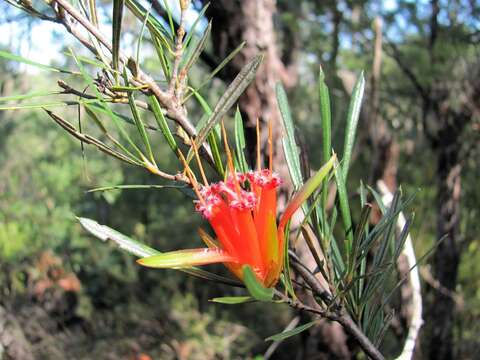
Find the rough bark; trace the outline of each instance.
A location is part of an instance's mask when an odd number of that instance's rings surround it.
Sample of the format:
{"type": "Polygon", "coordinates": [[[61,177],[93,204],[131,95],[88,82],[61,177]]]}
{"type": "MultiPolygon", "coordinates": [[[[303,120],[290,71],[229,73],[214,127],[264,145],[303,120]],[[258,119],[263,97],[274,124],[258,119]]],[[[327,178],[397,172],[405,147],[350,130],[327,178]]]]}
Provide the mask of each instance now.
{"type": "MultiPolygon", "coordinates": [[[[459,247],[459,232],[461,177],[461,168],[458,157],[458,146],[455,142],[439,149],[437,171],[437,239],[446,238],[439,244],[434,257],[434,276],[448,291],[455,291],[460,256],[459,247]]],[[[439,292],[435,292],[434,302],[431,309],[431,319],[436,319],[431,332],[429,359],[453,359],[453,332],[455,303],[452,297],[439,292]]]]}

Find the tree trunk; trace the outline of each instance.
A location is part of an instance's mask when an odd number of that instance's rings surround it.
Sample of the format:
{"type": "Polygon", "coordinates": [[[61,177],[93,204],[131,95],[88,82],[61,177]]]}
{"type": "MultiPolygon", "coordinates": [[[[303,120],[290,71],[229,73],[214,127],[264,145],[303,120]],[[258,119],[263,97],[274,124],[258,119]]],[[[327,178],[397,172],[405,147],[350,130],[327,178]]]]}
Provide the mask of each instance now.
{"type": "MultiPolygon", "coordinates": [[[[442,142],[444,146],[439,147],[437,175],[437,239],[446,238],[438,245],[434,257],[434,276],[444,288],[453,293],[455,290],[460,256],[459,245],[459,231],[461,180],[461,165],[458,158],[460,145],[453,141],[449,142],[442,142]]],[[[435,320],[432,326],[429,353],[429,359],[441,360],[453,358],[453,334],[455,302],[453,297],[436,290],[431,310],[431,319],[435,320]]]]}

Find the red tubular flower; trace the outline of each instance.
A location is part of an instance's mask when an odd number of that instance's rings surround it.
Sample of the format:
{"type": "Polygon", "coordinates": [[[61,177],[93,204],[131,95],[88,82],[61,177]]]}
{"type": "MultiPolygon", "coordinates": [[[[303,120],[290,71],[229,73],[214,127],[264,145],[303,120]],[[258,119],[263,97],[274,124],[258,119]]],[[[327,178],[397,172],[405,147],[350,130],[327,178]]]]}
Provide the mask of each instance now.
{"type": "MultiPolygon", "coordinates": [[[[194,201],[196,210],[209,222],[217,237],[217,242],[201,229],[200,236],[209,248],[174,251],[137,260],[142,265],[159,268],[181,268],[216,263],[224,263],[235,276],[243,280],[242,266],[248,265],[252,268],[260,282],[266,287],[271,287],[276,284],[283,268],[285,252],[284,247],[285,227],[294,213],[308,197],[317,188],[333,166],[335,159],[335,155],[296,193],[289,203],[277,226],[277,189],[282,182],[279,176],[271,170],[271,145],[270,148],[270,169],[260,169],[246,173],[239,173],[235,171],[228,145],[225,140],[230,176],[224,181],[208,184],[199,160],[198,153],[194,145],[195,154],[202,174],[204,185],[198,184],[191,170],[183,159],[187,174],[197,195],[198,199],[194,201]]],[[[271,130],[269,140],[271,144],[271,130]]],[[[224,130],[224,140],[226,135],[224,130]]]]}
{"type": "Polygon", "coordinates": [[[215,232],[219,242],[218,244],[206,241],[209,247],[216,250],[220,249],[233,260],[226,263],[227,267],[238,277],[242,278],[242,266],[246,264],[250,265],[262,283],[266,286],[272,286],[276,281],[281,271],[283,260],[283,243],[278,241],[276,219],[276,191],[281,182],[279,176],[269,170],[262,170],[245,174],[239,173],[229,177],[226,182],[220,182],[202,187],[199,192],[201,198],[195,201],[197,210],[207,219],[215,232]]]}

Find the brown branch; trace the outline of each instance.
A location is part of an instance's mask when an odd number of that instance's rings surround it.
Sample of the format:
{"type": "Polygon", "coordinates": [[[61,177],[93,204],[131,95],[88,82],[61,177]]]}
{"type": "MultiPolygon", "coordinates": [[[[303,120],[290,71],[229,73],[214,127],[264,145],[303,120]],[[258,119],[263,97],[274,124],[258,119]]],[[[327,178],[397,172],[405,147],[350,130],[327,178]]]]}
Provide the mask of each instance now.
{"type": "Polygon", "coordinates": [[[386,50],[387,55],[394,59],[394,60],[402,71],[407,77],[411,82],[415,88],[422,97],[424,101],[430,101],[429,97],[428,92],[421,84],[417,76],[413,73],[412,69],[408,65],[404,63],[403,58],[400,51],[395,43],[389,40],[384,36],[385,41],[388,46],[386,50]],[[391,50],[388,52],[388,47],[391,50]]]}
{"type": "Polygon", "coordinates": [[[375,360],[384,360],[383,356],[351,318],[348,314],[343,314],[341,315],[334,315],[327,317],[331,320],[336,321],[341,324],[346,331],[352,336],[356,339],[363,351],[371,358],[375,360]]]}
{"type": "MultiPolygon", "coordinates": [[[[61,94],[69,94],[76,95],[83,98],[88,99],[97,99],[97,97],[93,95],[87,94],[82,91],[73,88],[62,80],[59,80],[57,83],[59,87],[65,90],[61,94]]],[[[128,103],[128,98],[124,96],[118,95],[115,92],[114,94],[118,96],[107,98],[106,101],[114,103],[128,103]]],[[[147,110],[151,110],[151,107],[147,103],[140,100],[135,100],[135,104],[139,107],[147,110]]],[[[157,130],[158,129],[150,125],[146,125],[146,127],[153,130],[157,130]]]]}
{"type": "Polygon", "coordinates": [[[174,95],[177,90],[181,90],[181,84],[179,83],[180,79],[179,80],[178,72],[183,52],[183,39],[185,35],[185,9],[181,8],[180,23],[177,32],[175,47],[174,60],[172,71],[172,76],[170,80],[169,86],[169,90],[170,94],[174,95]]]}
{"type": "Polygon", "coordinates": [[[313,293],[322,299],[333,311],[314,308],[302,304],[298,304],[298,300],[289,300],[289,305],[297,309],[317,314],[330,320],[340,323],[349,334],[354,337],[364,352],[371,358],[375,360],[384,360],[383,356],[375,346],[342,308],[339,304],[333,304],[333,300],[329,292],[321,285],[319,281],[311,271],[303,265],[295,254],[291,251],[288,252],[291,260],[291,265],[311,288],[313,293]]]}
{"type": "MultiPolygon", "coordinates": [[[[186,111],[179,100],[174,95],[162,90],[152,78],[139,69],[133,59],[127,59],[127,57],[120,53],[119,60],[124,64],[128,64],[131,71],[137,81],[142,85],[146,85],[151,92],[156,96],[159,101],[167,110],[167,116],[179,124],[187,133],[190,137],[195,137],[196,133],[195,128],[186,115],[186,111]]],[[[58,4],[60,7],[80,24],[105,47],[112,53],[112,45],[104,35],[87,19],[79,12],[66,0],[55,0],[52,4],[58,4]]],[[[83,39],[79,33],[69,25],[67,20],[63,17],[62,22],[69,32],[82,42],[88,49],[96,55],[99,55],[94,47],[83,39]]]]}

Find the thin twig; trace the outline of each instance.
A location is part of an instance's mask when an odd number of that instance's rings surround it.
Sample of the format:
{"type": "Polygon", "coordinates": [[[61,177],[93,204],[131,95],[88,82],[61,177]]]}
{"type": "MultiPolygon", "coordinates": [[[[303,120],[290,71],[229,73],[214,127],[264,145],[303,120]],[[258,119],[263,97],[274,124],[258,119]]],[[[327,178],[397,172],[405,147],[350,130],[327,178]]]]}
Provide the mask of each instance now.
{"type": "Polygon", "coordinates": [[[172,76],[170,80],[169,89],[170,94],[177,96],[179,94],[175,94],[176,90],[180,87],[178,76],[178,72],[183,52],[183,40],[185,33],[184,27],[185,25],[185,10],[182,6],[180,16],[180,23],[177,32],[176,42],[175,49],[174,62],[172,70],[172,76]]]}
{"type": "MultiPolygon", "coordinates": [[[[63,94],[72,94],[87,99],[97,99],[97,97],[93,95],[87,94],[82,91],[73,88],[62,80],[59,80],[57,83],[60,88],[64,89],[63,94]]],[[[105,100],[114,103],[123,103],[128,104],[128,98],[114,93],[115,96],[105,100]]],[[[140,100],[135,100],[135,104],[139,107],[147,110],[151,110],[151,107],[147,103],[140,100]]],[[[151,129],[156,130],[156,128],[150,125],[146,126],[151,129]]]]}
{"type": "MultiPolygon", "coordinates": [[[[159,101],[167,110],[167,116],[178,123],[187,133],[190,137],[195,137],[196,133],[195,128],[186,115],[186,111],[176,97],[161,89],[152,78],[140,70],[133,59],[129,59],[120,52],[119,59],[123,64],[129,63],[129,67],[137,81],[141,86],[146,85],[148,89],[156,96],[159,101]]],[[[94,37],[112,53],[112,45],[104,35],[86,18],[66,0],[55,0],[52,4],[57,4],[80,24],[94,37]]],[[[70,33],[78,39],[92,52],[98,56],[96,49],[87,41],[69,24],[67,20],[63,17],[61,21],[70,33]]]]}

